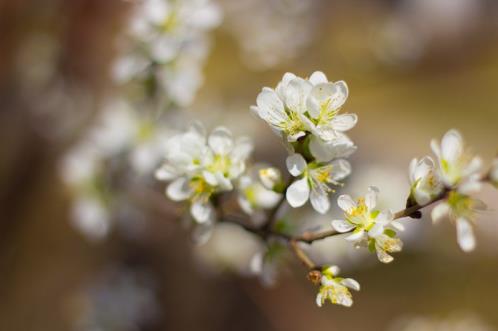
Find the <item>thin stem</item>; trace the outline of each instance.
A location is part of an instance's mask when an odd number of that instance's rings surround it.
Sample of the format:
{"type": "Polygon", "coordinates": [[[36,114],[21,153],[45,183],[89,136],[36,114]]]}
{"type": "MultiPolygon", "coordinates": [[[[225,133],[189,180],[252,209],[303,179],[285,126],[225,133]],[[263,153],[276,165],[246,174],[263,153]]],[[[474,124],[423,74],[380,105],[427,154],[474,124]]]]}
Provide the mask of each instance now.
{"type": "Polygon", "coordinates": [[[290,240],[289,244],[293,252],[299,261],[307,268],[311,270],[316,269],[316,265],[315,264],[299,246],[299,245],[298,241],[294,240],[290,240]]]}

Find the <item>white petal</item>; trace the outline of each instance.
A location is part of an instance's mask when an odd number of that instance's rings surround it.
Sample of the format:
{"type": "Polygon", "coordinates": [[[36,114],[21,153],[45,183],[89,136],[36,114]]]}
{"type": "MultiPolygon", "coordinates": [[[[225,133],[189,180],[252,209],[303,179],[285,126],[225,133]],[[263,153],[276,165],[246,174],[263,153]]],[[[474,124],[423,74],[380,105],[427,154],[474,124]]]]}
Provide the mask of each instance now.
{"type": "Polygon", "coordinates": [[[314,85],[316,85],[322,83],[327,83],[328,81],[328,80],[326,76],[323,72],[319,71],[314,71],[309,78],[309,81],[314,85]]]}
{"type": "Polygon", "coordinates": [[[351,278],[346,278],[342,280],[341,283],[343,285],[354,290],[359,291],[360,289],[360,284],[355,280],[351,278]]]}
{"type": "Polygon", "coordinates": [[[275,92],[274,90],[268,88],[264,88],[260,93],[257,98],[257,103],[258,115],[264,120],[274,125],[278,125],[288,120],[288,117],[285,111],[283,102],[282,101],[275,92]]]}
{"type": "Polygon", "coordinates": [[[348,213],[350,213],[353,209],[357,207],[357,205],[355,201],[348,195],[341,195],[340,197],[339,195],[337,202],[339,207],[344,211],[348,213]]]}
{"type": "Polygon", "coordinates": [[[383,263],[389,263],[393,261],[394,259],[394,258],[382,249],[378,248],[377,249],[377,256],[380,262],[381,261],[383,263]]]}
{"type": "Polygon", "coordinates": [[[460,247],[463,251],[468,252],[474,250],[475,246],[475,239],[472,226],[468,220],[462,217],[461,217],[456,220],[457,237],[458,243],[460,247]]]}
{"type": "Polygon", "coordinates": [[[332,180],[337,181],[341,180],[345,178],[351,174],[351,166],[349,162],[343,159],[338,159],[340,160],[335,160],[331,162],[332,170],[330,176],[332,180]]]}
{"type": "Polygon", "coordinates": [[[312,88],[311,83],[301,78],[296,78],[291,80],[288,85],[284,92],[285,96],[285,103],[288,108],[297,113],[303,113],[306,109],[306,103],[307,97],[312,88]]]}
{"type": "Polygon", "coordinates": [[[357,148],[351,140],[344,135],[340,136],[337,138],[329,142],[323,142],[320,138],[313,135],[311,138],[309,146],[311,154],[320,162],[327,162],[335,158],[344,158],[349,156],[355,152],[357,148]]]}
{"type": "Polygon", "coordinates": [[[233,149],[234,143],[231,132],[227,129],[223,127],[218,127],[209,135],[208,142],[209,145],[215,154],[226,155],[233,149]]]}
{"type": "Polygon", "coordinates": [[[395,229],[399,231],[404,231],[405,229],[404,225],[399,222],[395,221],[392,221],[390,225],[395,229]]]}
{"type": "Polygon", "coordinates": [[[438,159],[441,159],[441,152],[438,141],[436,139],[432,139],[430,145],[433,152],[436,155],[438,159]]]}
{"type": "Polygon", "coordinates": [[[481,158],[477,156],[473,158],[472,159],[463,172],[463,176],[465,177],[478,173],[481,169],[483,162],[481,158]]]}
{"type": "Polygon", "coordinates": [[[365,196],[365,203],[367,207],[370,211],[374,210],[377,204],[377,200],[379,192],[379,190],[378,188],[374,186],[370,186],[368,189],[368,193],[365,196]]]}
{"type": "Polygon", "coordinates": [[[308,183],[307,178],[303,178],[297,181],[296,181],[289,186],[286,192],[286,197],[288,202],[292,207],[296,208],[301,206],[305,204],[309,197],[310,189],[308,183]]]}
{"type": "Polygon", "coordinates": [[[441,145],[442,158],[450,163],[458,159],[462,155],[463,151],[463,141],[462,137],[458,131],[453,129],[447,132],[444,136],[442,140],[441,145]]]}
{"type": "Polygon", "coordinates": [[[355,242],[353,241],[357,241],[361,239],[362,239],[365,233],[365,231],[363,230],[361,230],[357,232],[352,232],[354,233],[350,235],[345,238],[345,240],[355,242]]]}
{"type": "Polygon", "coordinates": [[[451,208],[448,203],[444,202],[442,202],[433,208],[431,215],[433,222],[436,223],[440,221],[448,216],[451,210],[451,208]]]}
{"type": "Polygon", "coordinates": [[[322,293],[318,293],[316,297],[316,303],[318,307],[322,307],[322,293]]]}
{"type": "Polygon", "coordinates": [[[342,115],[338,115],[333,118],[331,122],[331,125],[335,130],[340,131],[347,131],[354,127],[356,124],[358,120],[358,118],[356,114],[344,114],[342,115]]]}
{"type": "Polygon", "coordinates": [[[171,200],[176,201],[180,201],[188,199],[192,194],[192,190],[189,185],[189,183],[187,179],[183,177],[177,179],[168,185],[166,192],[167,195],[171,200]]]}
{"type": "Polygon", "coordinates": [[[195,201],[191,206],[190,210],[191,214],[198,223],[203,223],[208,222],[211,218],[213,216],[214,212],[212,205],[208,202],[195,201]]]}
{"type": "Polygon", "coordinates": [[[193,229],[191,235],[192,241],[197,245],[203,245],[208,242],[212,235],[214,227],[214,222],[210,221],[209,221],[202,223],[198,223],[193,229]]]}
{"type": "Polygon", "coordinates": [[[287,157],[286,162],[287,168],[291,175],[296,176],[298,176],[303,173],[307,165],[305,160],[301,154],[294,154],[287,157]]]}
{"type": "Polygon", "coordinates": [[[468,195],[477,193],[481,190],[482,186],[482,183],[478,180],[480,179],[472,180],[473,179],[465,181],[464,182],[460,184],[458,188],[458,192],[464,194],[468,195]]]}
{"type": "Polygon", "coordinates": [[[310,198],[310,201],[313,207],[318,213],[323,214],[324,214],[329,210],[330,206],[330,202],[327,194],[324,190],[319,187],[317,187],[311,190],[310,198]]]}
{"type": "Polygon", "coordinates": [[[384,232],[384,225],[380,224],[381,223],[377,223],[368,231],[368,235],[373,238],[377,237],[378,236],[384,232]]]}
{"type": "Polygon", "coordinates": [[[337,92],[335,96],[334,95],[333,103],[332,107],[337,108],[341,107],[345,102],[348,96],[348,88],[347,84],[343,81],[338,81],[334,83],[334,84],[337,90],[337,92]]]}
{"type": "Polygon", "coordinates": [[[333,220],[331,223],[332,227],[338,232],[343,233],[348,232],[355,228],[356,227],[352,224],[344,220],[333,220]]]}
{"type": "Polygon", "coordinates": [[[394,216],[391,210],[385,210],[381,212],[380,212],[376,219],[375,218],[376,223],[379,223],[383,225],[387,225],[393,220],[394,216]]]}
{"type": "Polygon", "coordinates": [[[243,161],[247,159],[250,155],[254,147],[252,140],[248,137],[241,137],[237,139],[235,146],[232,151],[231,154],[232,160],[233,158],[236,162],[239,161],[243,161]]]}
{"type": "Polygon", "coordinates": [[[217,186],[218,184],[217,176],[215,176],[215,174],[209,171],[205,170],[202,173],[204,179],[209,185],[213,186],[217,186]]]}
{"type": "Polygon", "coordinates": [[[165,164],[156,170],[155,174],[155,178],[159,180],[166,181],[172,180],[173,178],[177,177],[177,173],[174,168],[170,165],[169,164],[165,164]]]}

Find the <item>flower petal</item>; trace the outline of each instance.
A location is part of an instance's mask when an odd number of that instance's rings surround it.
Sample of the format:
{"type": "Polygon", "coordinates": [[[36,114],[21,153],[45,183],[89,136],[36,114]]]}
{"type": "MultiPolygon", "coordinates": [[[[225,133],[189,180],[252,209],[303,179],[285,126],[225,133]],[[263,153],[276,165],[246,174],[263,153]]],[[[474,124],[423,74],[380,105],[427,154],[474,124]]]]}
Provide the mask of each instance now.
{"type": "Polygon", "coordinates": [[[286,162],[287,168],[289,172],[292,176],[298,176],[303,173],[307,165],[307,164],[304,158],[301,154],[295,154],[291,155],[287,157],[286,162]]]}
{"type": "Polygon", "coordinates": [[[285,98],[285,105],[292,111],[299,113],[304,113],[306,110],[306,103],[307,97],[312,88],[311,83],[301,78],[297,77],[291,80],[288,85],[284,92],[285,98]]]}
{"type": "Polygon", "coordinates": [[[352,224],[344,220],[333,220],[331,223],[332,227],[338,232],[342,233],[349,232],[355,228],[356,227],[352,224]]]}
{"type": "Polygon", "coordinates": [[[450,163],[455,161],[462,155],[463,151],[463,139],[460,133],[456,130],[452,129],[445,134],[442,140],[441,145],[442,158],[450,163]]]}
{"type": "Polygon", "coordinates": [[[330,123],[333,128],[338,131],[347,131],[353,128],[356,124],[358,120],[358,116],[355,114],[343,114],[341,115],[337,115],[332,119],[331,123],[330,123]]]}
{"type": "Polygon", "coordinates": [[[368,189],[368,193],[365,196],[365,203],[367,207],[370,211],[374,210],[377,204],[377,200],[379,192],[379,190],[378,188],[374,186],[370,186],[368,189]]]}
{"type": "Polygon", "coordinates": [[[303,178],[297,181],[296,181],[289,186],[286,192],[286,197],[288,202],[292,207],[296,208],[301,206],[305,204],[309,197],[310,189],[308,183],[307,178],[303,178]]]}
{"type": "Polygon", "coordinates": [[[368,231],[368,235],[373,238],[374,238],[380,235],[384,232],[384,225],[379,223],[377,223],[368,231]]]}
{"type": "Polygon", "coordinates": [[[346,278],[341,281],[341,284],[351,289],[358,291],[360,290],[360,284],[355,280],[351,278],[346,278]]]}
{"type": "Polygon", "coordinates": [[[365,231],[363,230],[359,230],[361,231],[354,232],[350,235],[345,238],[345,240],[355,242],[353,241],[357,241],[361,239],[362,239],[365,233],[365,231]]]}
{"type": "Polygon", "coordinates": [[[311,138],[309,146],[311,154],[320,162],[327,162],[333,159],[338,158],[344,158],[349,156],[355,152],[357,148],[351,140],[344,135],[340,135],[335,139],[329,142],[325,142],[318,137],[314,135],[311,138]]]}
{"type": "Polygon", "coordinates": [[[466,218],[461,217],[456,220],[457,238],[458,243],[460,247],[463,251],[468,252],[474,250],[475,246],[475,239],[472,226],[466,218]]]}
{"type": "Polygon", "coordinates": [[[343,195],[339,196],[337,201],[338,205],[341,209],[347,213],[350,213],[353,209],[357,207],[357,205],[355,201],[348,195],[343,195]]]}
{"type": "Polygon", "coordinates": [[[214,210],[212,206],[209,202],[197,201],[195,201],[191,206],[190,210],[191,214],[195,220],[199,223],[204,223],[210,221],[212,217],[214,214],[214,210]]]}
{"type": "Polygon", "coordinates": [[[436,223],[443,219],[444,218],[448,217],[449,214],[451,210],[451,208],[448,203],[444,202],[442,202],[433,208],[431,215],[433,222],[436,223]]]}
{"type": "Polygon", "coordinates": [[[208,143],[211,148],[216,154],[223,155],[227,155],[233,149],[234,143],[231,132],[224,127],[217,127],[209,136],[208,143]]]}
{"type": "Polygon", "coordinates": [[[284,104],[275,91],[269,88],[263,88],[262,92],[258,96],[256,101],[257,105],[257,113],[262,119],[275,126],[279,126],[282,122],[286,122],[288,118],[284,108],[284,104]]]}
{"type": "Polygon", "coordinates": [[[322,83],[327,83],[328,81],[328,80],[326,76],[323,72],[319,71],[314,71],[309,78],[309,81],[314,85],[316,85],[322,83]]]}
{"type": "Polygon", "coordinates": [[[323,303],[322,297],[323,297],[321,292],[319,292],[316,297],[316,303],[318,307],[322,307],[323,303]]]}
{"type": "Polygon", "coordinates": [[[178,176],[176,169],[169,164],[165,164],[158,168],[155,172],[155,177],[157,180],[166,181],[172,180],[174,178],[178,176]]]}
{"type": "Polygon", "coordinates": [[[325,214],[330,208],[330,202],[327,193],[319,186],[317,186],[317,187],[311,190],[310,199],[311,204],[316,211],[321,214],[325,214]]]}
{"type": "Polygon", "coordinates": [[[169,198],[174,201],[180,201],[188,199],[192,194],[192,190],[189,185],[189,182],[186,178],[182,177],[175,180],[167,186],[166,193],[169,198]]]}

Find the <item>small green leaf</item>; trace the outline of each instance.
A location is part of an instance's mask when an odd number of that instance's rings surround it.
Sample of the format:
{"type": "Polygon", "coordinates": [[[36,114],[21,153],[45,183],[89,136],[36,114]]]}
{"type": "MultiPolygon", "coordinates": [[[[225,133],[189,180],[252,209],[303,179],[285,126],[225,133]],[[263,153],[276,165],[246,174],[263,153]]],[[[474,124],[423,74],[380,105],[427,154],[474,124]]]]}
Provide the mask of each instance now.
{"type": "Polygon", "coordinates": [[[390,237],[393,238],[396,236],[396,232],[394,230],[390,229],[385,229],[384,234],[385,234],[390,237]]]}
{"type": "Polygon", "coordinates": [[[375,239],[370,239],[368,245],[368,250],[372,253],[374,253],[376,251],[375,244],[375,239]]]}

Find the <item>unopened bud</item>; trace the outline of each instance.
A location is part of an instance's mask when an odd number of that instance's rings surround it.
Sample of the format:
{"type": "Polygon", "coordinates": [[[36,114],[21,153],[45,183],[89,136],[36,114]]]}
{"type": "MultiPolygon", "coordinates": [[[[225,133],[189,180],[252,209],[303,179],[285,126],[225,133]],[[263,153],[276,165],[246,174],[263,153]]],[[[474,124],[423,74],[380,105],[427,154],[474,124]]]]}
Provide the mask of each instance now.
{"type": "Polygon", "coordinates": [[[259,176],[260,180],[264,187],[270,190],[276,190],[274,189],[281,185],[282,181],[281,173],[277,168],[271,167],[269,168],[265,168],[260,170],[259,172],[259,176]]]}

